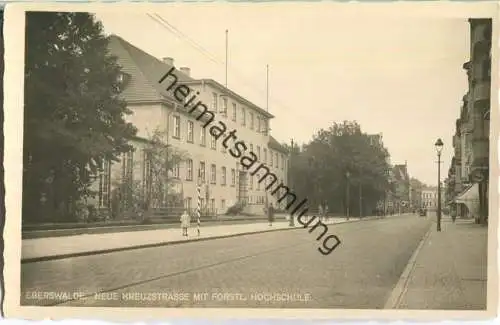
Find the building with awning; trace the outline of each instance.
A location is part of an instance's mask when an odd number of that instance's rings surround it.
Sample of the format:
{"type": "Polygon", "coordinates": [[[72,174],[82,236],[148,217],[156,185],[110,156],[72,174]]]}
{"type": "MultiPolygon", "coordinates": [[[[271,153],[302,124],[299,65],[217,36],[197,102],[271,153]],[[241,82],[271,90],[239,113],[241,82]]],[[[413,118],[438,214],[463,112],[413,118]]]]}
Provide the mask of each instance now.
{"type": "Polygon", "coordinates": [[[466,188],[465,190],[460,193],[453,199],[451,203],[460,204],[464,204],[467,208],[471,216],[477,216],[479,213],[479,187],[477,183],[474,183],[466,188]]]}
{"type": "Polygon", "coordinates": [[[477,19],[469,19],[470,27],[470,43],[471,47],[470,60],[462,65],[466,72],[469,86],[467,92],[463,97],[463,105],[460,111],[460,115],[456,122],[456,130],[453,139],[454,154],[448,174],[447,193],[448,202],[455,211],[457,216],[463,216],[468,215],[475,218],[478,223],[487,224],[488,216],[489,158],[490,109],[491,67],[492,19],[477,19]]]}

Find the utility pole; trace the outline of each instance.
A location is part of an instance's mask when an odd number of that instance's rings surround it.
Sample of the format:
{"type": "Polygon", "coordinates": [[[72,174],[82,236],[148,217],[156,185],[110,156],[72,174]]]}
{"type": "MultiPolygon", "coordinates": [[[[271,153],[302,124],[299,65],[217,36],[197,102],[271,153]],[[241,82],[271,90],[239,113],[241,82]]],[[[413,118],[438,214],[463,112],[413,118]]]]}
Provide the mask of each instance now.
{"type": "MultiPolygon", "coordinates": [[[[289,186],[289,188],[293,188],[292,183],[293,182],[291,172],[290,172],[292,165],[292,159],[294,146],[294,142],[292,138],[291,140],[291,146],[289,158],[289,162],[287,170],[287,175],[289,186]]],[[[291,215],[290,213],[289,225],[290,227],[294,227],[294,218],[293,212],[291,215]]]]}
{"type": "Polygon", "coordinates": [[[363,212],[362,197],[362,185],[360,181],[359,188],[359,204],[360,218],[364,217],[363,216],[363,212]]]}
{"type": "Polygon", "coordinates": [[[349,210],[350,204],[350,173],[348,170],[346,173],[346,202],[346,208],[347,220],[349,220],[350,214],[350,208],[349,210]]]}

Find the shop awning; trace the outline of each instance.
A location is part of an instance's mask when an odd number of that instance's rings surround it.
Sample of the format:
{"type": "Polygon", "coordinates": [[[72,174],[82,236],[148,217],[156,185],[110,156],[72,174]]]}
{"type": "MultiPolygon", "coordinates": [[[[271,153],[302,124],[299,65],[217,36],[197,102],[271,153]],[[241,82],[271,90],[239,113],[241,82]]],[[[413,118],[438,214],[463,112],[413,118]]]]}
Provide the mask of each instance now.
{"type": "Polygon", "coordinates": [[[472,215],[477,215],[479,211],[479,196],[478,185],[479,184],[475,183],[472,185],[457,196],[453,201],[453,202],[458,203],[462,203],[466,205],[472,215]]]}

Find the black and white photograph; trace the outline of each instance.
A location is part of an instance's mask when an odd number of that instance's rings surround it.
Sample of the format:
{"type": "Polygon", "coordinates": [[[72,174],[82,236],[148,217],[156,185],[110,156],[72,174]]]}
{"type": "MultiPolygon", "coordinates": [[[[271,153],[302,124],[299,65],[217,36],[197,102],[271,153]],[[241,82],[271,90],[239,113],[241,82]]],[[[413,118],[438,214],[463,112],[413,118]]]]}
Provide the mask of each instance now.
{"type": "Polygon", "coordinates": [[[92,317],[94,308],[126,318],[127,313],[168,315],[173,310],[207,316],[215,308],[224,316],[244,309],[250,318],[260,313],[303,312],[333,314],[352,310],[361,312],[414,311],[474,312],[477,318],[496,313],[497,285],[497,186],[494,123],[489,120],[498,118],[497,51],[497,6],[490,2],[451,6],[405,6],[320,3],[216,3],[164,3],[151,6],[78,4],[19,4],[5,9],[6,67],[5,88],[6,132],[6,313],[25,318],[36,315],[92,317]]]}

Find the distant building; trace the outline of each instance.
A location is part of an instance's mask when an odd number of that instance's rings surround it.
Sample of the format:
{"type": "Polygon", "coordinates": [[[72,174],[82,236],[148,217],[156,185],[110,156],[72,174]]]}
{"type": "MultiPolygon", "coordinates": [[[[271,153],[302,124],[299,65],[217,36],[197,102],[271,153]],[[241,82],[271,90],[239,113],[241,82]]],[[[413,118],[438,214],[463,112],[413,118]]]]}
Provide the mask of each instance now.
{"type": "Polygon", "coordinates": [[[407,163],[403,164],[398,164],[393,166],[387,171],[390,189],[386,192],[385,201],[385,209],[386,213],[400,213],[411,211],[412,207],[411,206],[410,179],[407,169],[407,163]]]}
{"type": "Polygon", "coordinates": [[[404,212],[410,209],[410,179],[407,168],[407,163],[403,164],[398,164],[393,167],[393,175],[395,183],[394,182],[395,202],[395,207],[396,211],[400,211],[404,212]]]}
{"type": "Polygon", "coordinates": [[[377,145],[381,146],[383,145],[382,138],[382,133],[380,133],[378,134],[368,135],[370,143],[370,145],[377,145]]]}
{"type": "MultiPolygon", "coordinates": [[[[433,187],[427,186],[421,189],[421,207],[426,209],[433,210],[437,209],[438,199],[438,192],[437,187],[433,187]]],[[[444,206],[445,200],[444,189],[442,186],[441,195],[442,193],[441,198],[442,207],[444,206]]]]}

